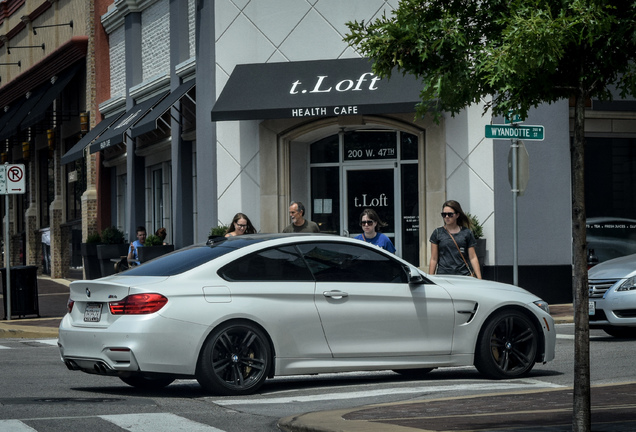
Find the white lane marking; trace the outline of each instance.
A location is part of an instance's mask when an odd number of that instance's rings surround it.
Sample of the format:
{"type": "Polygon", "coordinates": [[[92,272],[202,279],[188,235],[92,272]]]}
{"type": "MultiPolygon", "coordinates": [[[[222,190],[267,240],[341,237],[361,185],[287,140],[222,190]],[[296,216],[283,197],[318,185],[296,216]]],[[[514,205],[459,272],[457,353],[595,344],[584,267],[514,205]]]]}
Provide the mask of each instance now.
{"type": "Polygon", "coordinates": [[[0,345],[0,349],[12,349],[9,347],[0,345]]]}
{"type": "Polygon", "coordinates": [[[574,339],[574,335],[557,334],[557,339],[563,339],[572,340],[574,339]]]}
{"type": "Polygon", "coordinates": [[[35,339],[34,342],[55,346],[57,347],[58,345],[58,339],[35,339]]]}
{"type": "Polygon", "coordinates": [[[37,432],[36,430],[27,425],[21,421],[17,420],[0,420],[0,431],[23,432],[37,432]]]}
{"type": "Polygon", "coordinates": [[[468,384],[441,386],[433,386],[406,388],[400,388],[373,390],[369,390],[354,392],[337,393],[302,396],[279,397],[266,399],[239,399],[213,400],[215,404],[223,406],[251,404],[278,404],[321,401],[328,400],[341,400],[355,398],[368,398],[370,397],[403,394],[424,393],[431,393],[453,391],[461,391],[472,390],[476,391],[493,390],[508,390],[521,388],[525,389],[544,388],[563,388],[564,386],[536,380],[525,380],[521,383],[502,383],[502,382],[479,384],[468,384]]]}
{"type": "Polygon", "coordinates": [[[126,430],[133,432],[155,432],[160,431],[183,432],[225,432],[220,429],[215,428],[211,426],[196,422],[180,416],[168,413],[145,413],[141,414],[105,415],[98,417],[116,425],[126,430]]]}

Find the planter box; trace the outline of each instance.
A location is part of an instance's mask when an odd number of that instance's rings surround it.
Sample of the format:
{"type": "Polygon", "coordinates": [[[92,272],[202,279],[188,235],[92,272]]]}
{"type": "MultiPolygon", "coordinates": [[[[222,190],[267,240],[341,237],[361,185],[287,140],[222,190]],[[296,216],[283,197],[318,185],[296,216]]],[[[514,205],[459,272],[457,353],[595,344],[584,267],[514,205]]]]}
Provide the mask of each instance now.
{"type": "Polygon", "coordinates": [[[127,256],[129,245],[125,243],[120,244],[98,245],[97,248],[97,253],[102,274],[100,275],[103,277],[109,276],[115,274],[115,262],[110,261],[113,259],[119,259],[123,256],[127,256]]]}
{"type": "Polygon", "coordinates": [[[97,243],[81,243],[81,253],[83,260],[83,265],[86,279],[89,280],[97,279],[101,277],[101,269],[97,254],[97,243]]]}
{"type": "Polygon", "coordinates": [[[476,243],[475,251],[479,261],[480,267],[483,271],[486,252],[486,239],[482,238],[478,239],[477,240],[477,245],[476,243]]]}
{"type": "Polygon", "coordinates": [[[168,253],[174,251],[174,245],[159,245],[157,246],[152,246],[146,247],[146,246],[138,248],[137,252],[140,263],[143,263],[168,253]]]}

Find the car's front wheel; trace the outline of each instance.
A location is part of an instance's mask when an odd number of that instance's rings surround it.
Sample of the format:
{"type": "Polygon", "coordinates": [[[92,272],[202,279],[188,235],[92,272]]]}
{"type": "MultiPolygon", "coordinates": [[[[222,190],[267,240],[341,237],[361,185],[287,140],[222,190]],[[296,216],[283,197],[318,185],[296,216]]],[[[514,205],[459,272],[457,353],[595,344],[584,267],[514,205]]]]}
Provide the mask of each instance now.
{"type": "Polygon", "coordinates": [[[271,362],[271,353],[267,337],[259,328],[252,324],[243,322],[225,324],[212,333],[203,346],[196,375],[198,382],[209,392],[220,395],[242,395],[255,393],[267,378],[271,362]]]}
{"type": "Polygon", "coordinates": [[[497,379],[503,379],[520,377],[528,374],[534,366],[539,339],[539,335],[535,326],[528,317],[519,311],[511,310],[505,310],[496,313],[487,321],[479,337],[475,357],[475,366],[483,374],[490,378],[497,379]]]}

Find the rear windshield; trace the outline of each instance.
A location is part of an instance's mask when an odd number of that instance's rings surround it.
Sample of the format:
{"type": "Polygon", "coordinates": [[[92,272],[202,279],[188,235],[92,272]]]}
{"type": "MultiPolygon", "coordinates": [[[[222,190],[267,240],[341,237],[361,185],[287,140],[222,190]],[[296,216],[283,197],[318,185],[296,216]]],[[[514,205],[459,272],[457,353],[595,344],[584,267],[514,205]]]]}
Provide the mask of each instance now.
{"type": "Polygon", "coordinates": [[[164,255],[138,266],[131,267],[131,269],[124,272],[126,276],[173,276],[185,272],[244,246],[250,242],[228,242],[224,241],[210,246],[206,245],[199,245],[177,250],[177,251],[164,255]]]}

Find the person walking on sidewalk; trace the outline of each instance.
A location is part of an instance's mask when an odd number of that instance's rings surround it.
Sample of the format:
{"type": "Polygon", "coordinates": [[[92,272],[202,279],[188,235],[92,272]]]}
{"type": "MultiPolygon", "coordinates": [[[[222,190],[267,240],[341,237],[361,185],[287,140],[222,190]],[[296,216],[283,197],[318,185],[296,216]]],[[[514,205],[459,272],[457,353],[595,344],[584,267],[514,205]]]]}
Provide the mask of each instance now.
{"type": "Polygon", "coordinates": [[[444,203],[441,214],[444,222],[443,226],[435,229],[430,237],[431,247],[431,256],[429,266],[429,274],[448,274],[474,276],[481,279],[481,271],[475,249],[476,240],[472,232],[470,220],[463,211],[458,201],[450,200],[444,203]]]}

